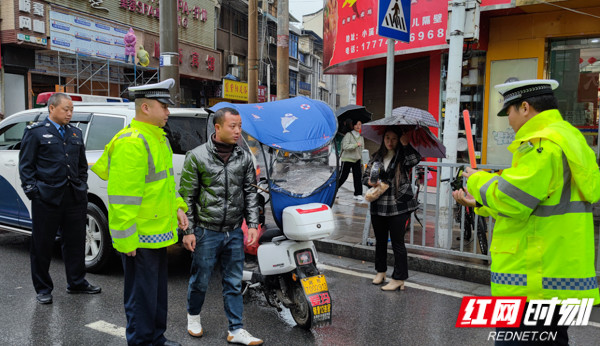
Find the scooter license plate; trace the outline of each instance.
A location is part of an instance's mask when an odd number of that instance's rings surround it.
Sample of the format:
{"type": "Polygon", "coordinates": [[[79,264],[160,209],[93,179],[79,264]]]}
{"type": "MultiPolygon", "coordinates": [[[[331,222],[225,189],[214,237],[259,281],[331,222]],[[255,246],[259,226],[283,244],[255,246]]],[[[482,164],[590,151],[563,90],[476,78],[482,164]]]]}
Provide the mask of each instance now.
{"type": "Polygon", "coordinates": [[[310,295],[321,292],[328,292],[328,286],[324,275],[318,275],[310,277],[301,279],[301,283],[306,295],[310,295]]]}

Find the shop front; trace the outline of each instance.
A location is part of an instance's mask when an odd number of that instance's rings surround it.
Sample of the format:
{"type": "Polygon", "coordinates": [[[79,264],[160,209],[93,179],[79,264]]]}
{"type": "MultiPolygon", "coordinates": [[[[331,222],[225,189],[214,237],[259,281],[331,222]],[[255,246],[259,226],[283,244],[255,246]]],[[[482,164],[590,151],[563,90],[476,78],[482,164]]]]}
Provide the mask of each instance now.
{"type": "MultiPolygon", "coordinates": [[[[153,0],[135,1],[103,1],[49,0],[45,3],[13,0],[17,3],[14,23],[22,23],[22,28],[8,31],[2,26],[3,52],[8,80],[23,86],[22,95],[11,95],[20,89],[13,89],[3,92],[4,97],[22,101],[11,103],[18,106],[22,102],[27,109],[35,106],[35,95],[40,92],[59,90],[69,92],[120,97],[128,97],[127,87],[159,81],[159,21],[158,2],[153,0]],[[24,48],[38,48],[29,52],[31,57],[24,57],[24,48]]],[[[220,84],[222,55],[211,47],[215,46],[215,17],[207,15],[214,12],[214,3],[209,0],[177,1],[177,8],[182,107],[198,107],[206,105],[209,98],[216,94],[220,84]]],[[[8,2],[2,1],[3,10],[8,2]]]]}
{"type": "MultiPolygon", "coordinates": [[[[383,117],[385,106],[385,91],[387,39],[377,35],[377,0],[357,2],[353,7],[344,6],[344,0],[327,1],[324,22],[324,63],[325,73],[336,74],[357,74],[357,104],[363,105],[373,113],[373,121],[383,117]]],[[[443,125],[448,47],[447,43],[448,9],[448,1],[430,1],[418,0],[411,2],[410,35],[410,43],[395,41],[394,87],[393,92],[393,107],[409,106],[427,110],[443,125]]],[[[471,122],[477,127],[477,151],[480,156],[482,140],[484,84],[487,37],[485,28],[480,28],[479,42],[465,45],[465,56],[463,66],[463,88],[461,92],[461,108],[469,109],[472,117],[471,122]]],[[[513,6],[510,0],[483,0],[481,6],[482,16],[486,18],[492,13],[497,13],[513,6]]],[[[462,133],[463,146],[459,146],[459,160],[466,158],[466,142],[462,133]]],[[[366,146],[370,151],[375,150],[380,144],[368,142],[366,146]]],[[[438,135],[438,129],[432,129],[434,133],[438,135]]],[[[464,133],[464,126],[460,132],[464,133]]]]}
{"type": "MultiPolygon", "coordinates": [[[[225,78],[223,78],[222,83],[217,94],[218,96],[209,99],[208,106],[211,107],[220,102],[239,103],[248,103],[248,83],[225,78]]],[[[259,84],[257,92],[258,98],[258,103],[267,102],[267,87],[259,84]]],[[[270,95],[269,101],[276,101],[276,95],[270,95]]]]}
{"type": "Polygon", "coordinates": [[[8,0],[2,0],[0,6],[1,19],[0,24],[1,59],[2,63],[0,69],[0,114],[9,115],[32,107],[32,98],[28,96],[32,87],[32,76],[31,72],[35,67],[35,51],[45,49],[47,45],[47,17],[46,4],[39,2],[8,0]]]}
{"type": "Polygon", "coordinates": [[[563,5],[572,7],[573,11],[542,4],[533,6],[523,1],[517,1],[521,13],[508,16],[497,17],[490,20],[489,46],[486,65],[486,75],[491,76],[485,85],[485,93],[489,96],[485,99],[484,136],[484,149],[483,162],[493,164],[510,165],[510,153],[505,149],[514,138],[514,133],[508,124],[508,119],[495,116],[501,105],[500,96],[494,91],[493,85],[505,82],[507,78],[516,77],[520,79],[549,78],[556,80],[561,84],[554,94],[557,96],[559,109],[564,119],[581,130],[591,148],[598,154],[598,110],[600,62],[600,27],[597,19],[600,14],[600,7],[587,7],[580,2],[565,1],[563,5]]]}

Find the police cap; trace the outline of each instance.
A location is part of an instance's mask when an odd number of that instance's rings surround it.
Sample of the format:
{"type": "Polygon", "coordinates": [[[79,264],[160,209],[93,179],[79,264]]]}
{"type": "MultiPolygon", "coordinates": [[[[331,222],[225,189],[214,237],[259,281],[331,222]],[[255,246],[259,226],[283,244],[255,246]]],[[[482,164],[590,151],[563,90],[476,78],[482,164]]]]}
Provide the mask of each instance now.
{"type": "Polygon", "coordinates": [[[128,88],[129,91],[134,92],[136,98],[143,98],[154,99],[164,104],[175,105],[175,103],[171,100],[170,95],[169,89],[174,86],[175,82],[173,78],[170,78],[158,83],[157,83],[131,87],[128,88]]]}
{"type": "Polygon", "coordinates": [[[510,105],[517,103],[531,97],[543,95],[553,95],[553,90],[557,88],[559,84],[556,80],[547,79],[525,80],[521,81],[515,78],[509,78],[507,82],[495,86],[495,89],[503,96],[503,105],[501,110],[496,114],[499,116],[506,116],[508,115],[507,111],[510,105]]]}

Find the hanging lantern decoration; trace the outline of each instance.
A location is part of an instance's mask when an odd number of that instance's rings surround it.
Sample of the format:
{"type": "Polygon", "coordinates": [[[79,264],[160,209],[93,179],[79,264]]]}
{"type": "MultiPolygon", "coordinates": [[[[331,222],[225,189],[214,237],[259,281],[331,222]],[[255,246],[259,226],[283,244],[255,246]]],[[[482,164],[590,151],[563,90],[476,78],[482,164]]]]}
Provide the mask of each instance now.
{"type": "Polygon", "coordinates": [[[579,64],[582,64],[584,62],[583,58],[580,57],[579,60],[579,64]]]}
{"type": "Polygon", "coordinates": [[[592,57],[591,56],[588,60],[589,65],[590,64],[594,64],[597,60],[596,58],[592,57]]]}

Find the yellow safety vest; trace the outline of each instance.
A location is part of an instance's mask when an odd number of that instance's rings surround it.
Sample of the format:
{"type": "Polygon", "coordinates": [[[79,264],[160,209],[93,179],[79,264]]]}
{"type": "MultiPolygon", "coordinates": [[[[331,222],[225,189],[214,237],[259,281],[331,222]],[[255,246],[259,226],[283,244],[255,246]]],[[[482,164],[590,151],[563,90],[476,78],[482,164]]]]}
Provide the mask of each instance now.
{"type": "Polygon", "coordinates": [[[132,120],[131,125],[118,132],[106,146],[102,155],[92,169],[102,180],[108,180],[109,216],[109,228],[115,249],[123,253],[130,252],[138,248],[161,248],[176,243],[178,239],[177,228],[177,210],[180,208],[187,212],[187,206],[177,192],[174,177],[171,148],[163,130],[156,126],[134,120],[132,120]]]}
{"type": "Polygon", "coordinates": [[[493,296],[526,296],[528,300],[535,299],[595,298],[595,304],[600,303],[598,284],[595,271],[595,249],[592,204],[600,199],[600,174],[595,155],[586,142],[580,131],[565,121],[557,110],[549,110],[538,114],[525,123],[517,133],[514,141],[508,148],[513,154],[512,165],[500,175],[483,172],[474,173],[468,180],[468,190],[483,207],[476,208],[476,213],[496,218],[490,250],[492,259],[491,268],[491,288],[493,296]]]}

